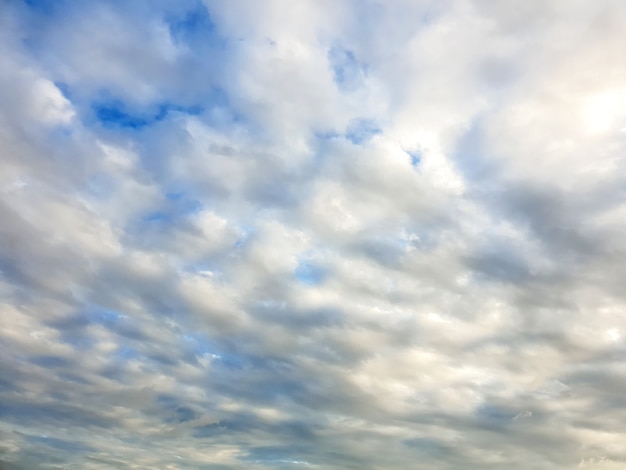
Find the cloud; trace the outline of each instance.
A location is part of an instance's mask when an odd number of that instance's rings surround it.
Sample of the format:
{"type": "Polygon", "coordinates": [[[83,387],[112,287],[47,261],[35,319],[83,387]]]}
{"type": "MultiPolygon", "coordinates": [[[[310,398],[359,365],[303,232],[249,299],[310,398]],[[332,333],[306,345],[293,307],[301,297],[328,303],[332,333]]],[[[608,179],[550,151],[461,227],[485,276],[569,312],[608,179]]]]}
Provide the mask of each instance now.
{"type": "Polygon", "coordinates": [[[493,2],[478,0],[372,2],[199,1],[51,3],[31,0],[11,3],[0,14],[0,353],[0,468],[259,468],[356,468],[493,469],[618,468],[626,459],[621,391],[626,320],[623,289],[626,217],[623,207],[625,124],[622,48],[626,10],[620,2],[493,2]]]}

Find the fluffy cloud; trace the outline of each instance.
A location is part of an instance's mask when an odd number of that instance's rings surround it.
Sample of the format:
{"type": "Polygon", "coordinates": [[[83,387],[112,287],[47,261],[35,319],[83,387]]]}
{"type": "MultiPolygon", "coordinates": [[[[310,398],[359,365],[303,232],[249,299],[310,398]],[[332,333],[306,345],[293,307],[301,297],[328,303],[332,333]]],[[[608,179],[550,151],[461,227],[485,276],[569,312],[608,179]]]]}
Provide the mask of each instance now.
{"type": "Polygon", "coordinates": [[[626,8],[618,1],[491,2],[479,0],[363,2],[267,1],[46,2],[30,0],[7,4],[0,14],[0,215],[0,455],[2,468],[211,468],[524,469],[618,469],[626,460],[623,399],[625,314],[623,289],[626,217],[624,206],[626,127],[623,45],[626,8]]]}

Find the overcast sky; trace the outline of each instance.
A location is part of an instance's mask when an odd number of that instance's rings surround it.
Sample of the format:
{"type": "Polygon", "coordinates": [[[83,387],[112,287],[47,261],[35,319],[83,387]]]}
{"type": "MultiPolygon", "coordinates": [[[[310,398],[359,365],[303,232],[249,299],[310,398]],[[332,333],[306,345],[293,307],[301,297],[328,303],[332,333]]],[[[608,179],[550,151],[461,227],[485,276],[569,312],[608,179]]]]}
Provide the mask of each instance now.
{"type": "Polygon", "coordinates": [[[0,469],[429,470],[499,470],[624,469],[626,455],[626,2],[617,0],[0,0],[0,469]]]}

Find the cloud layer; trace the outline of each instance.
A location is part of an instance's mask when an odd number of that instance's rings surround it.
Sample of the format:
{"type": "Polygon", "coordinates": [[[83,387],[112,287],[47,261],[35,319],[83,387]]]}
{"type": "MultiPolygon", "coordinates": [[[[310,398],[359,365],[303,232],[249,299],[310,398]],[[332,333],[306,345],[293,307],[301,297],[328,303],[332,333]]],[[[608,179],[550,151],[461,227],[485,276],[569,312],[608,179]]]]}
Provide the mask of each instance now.
{"type": "Polygon", "coordinates": [[[212,0],[93,2],[17,0],[0,7],[0,462],[1,469],[188,469],[617,469],[626,463],[625,349],[626,173],[626,5],[620,1],[423,0],[363,1],[212,0]]]}

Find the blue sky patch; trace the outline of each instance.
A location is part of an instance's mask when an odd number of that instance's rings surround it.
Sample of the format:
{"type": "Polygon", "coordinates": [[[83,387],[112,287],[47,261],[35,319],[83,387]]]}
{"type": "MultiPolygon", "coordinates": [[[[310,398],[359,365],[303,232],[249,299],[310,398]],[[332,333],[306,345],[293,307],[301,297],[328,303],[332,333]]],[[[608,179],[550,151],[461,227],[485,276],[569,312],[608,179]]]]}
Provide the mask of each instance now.
{"type": "Polygon", "coordinates": [[[234,246],[239,249],[243,249],[249,244],[252,239],[253,241],[256,231],[256,227],[249,225],[244,225],[239,228],[239,236],[236,241],[234,246]]]}
{"type": "Polygon", "coordinates": [[[70,86],[67,83],[63,82],[54,82],[54,85],[58,88],[61,93],[67,100],[71,101],[73,96],[73,93],[70,86]]]}
{"type": "Polygon", "coordinates": [[[135,348],[127,346],[119,347],[115,353],[115,357],[120,360],[125,361],[135,359],[141,356],[139,352],[135,348]]]}
{"type": "Polygon", "coordinates": [[[357,87],[361,84],[366,73],[366,67],[357,60],[353,52],[344,48],[335,47],[330,50],[328,56],[333,71],[335,83],[340,90],[344,91],[348,91],[357,87]]]}
{"type": "Polygon", "coordinates": [[[295,271],[295,277],[301,282],[305,284],[312,285],[317,285],[323,282],[326,276],[326,273],[324,269],[311,263],[307,262],[300,262],[295,271]]]}
{"type": "Polygon", "coordinates": [[[165,192],[164,197],[163,204],[158,208],[149,211],[142,215],[137,231],[148,227],[143,223],[152,224],[163,223],[173,227],[187,217],[196,214],[202,210],[203,205],[200,200],[194,197],[185,191],[178,191],[174,192],[165,192]]]}
{"type": "Polygon", "coordinates": [[[317,132],[315,133],[315,137],[322,140],[331,140],[341,136],[341,133],[338,132],[333,130],[325,130],[327,131],[323,131],[317,132]]]}
{"type": "Polygon", "coordinates": [[[47,15],[51,14],[65,3],[65,0],[23,0],[24,4],[31,9],[39,13],[47,15]]]}
{"type": "Polygon", "coordinates": [[[156,119],[156,116],[146,116],[129,112],[121,101],[113,101],[106,103],[98,103],[91,105],[96,118],[100,123],[107,127],[115,127],[136,129],[140,129],[148,125],[148,123],[156,119]]]}
{"type": "Polygon", "coordinates": [[[350,123],[346,132],[346,138],[354,144],[359,145],[367,143],[374,136],[381,133],[382,130],[375,121],[368,119],[356,119],[350,123]]]}
{"type": "Polygon", "coordinates": [[[143,220],[147,222],[167,222],[172,220],[172,216],[169,214],[162,212],[157,212],[159,211],[155,212],[152,212],[144,216],[143,220]]]}
{"type": "Polygon", "coordinates": [[[180,201],[184,199],[186,195],[185,191],[181,191],[175,192],[177,191],[173,191],[171,192],[167,192],[165,196],[168,200],[173,201],[180,201]]]}
{"type": "Polygon", "coordinates": [[[422,160],[422,156],[420,152],[415,151],[411,151],[405,150],[405,152],[409,155],[411,164],[414,167],[418,167],[422,160]]]}
{"type": "Polygon", "coordinates": [[[97,306],[88,307],[85,311],[85,315],[89,320],[91,322],[108,326],[114,325],[121,321],[125,318],[125,315],[119,312],[102,308],[97,306]]]}
{"type": "Polygon", "coordinates": [[[215,363],[223,366],[229,369],[242,369],[248,362],[241,356],[220,350],[208,337],[200,333],[191,333],[183,335],[183,339],[187,347],[190,347],[193,353],[198,356],[208,356],[212,358],[215,363]]]}
{"type": "Polygon", "coordinates": [[[175,43],[189,45],[192,49],[199,48],[206,46],[223,47],[226,45],[226,41],[217,31],[216,26],[212,18],[210,13],[202,2],[198,1],[194,7],[181,14],[167,16],[165,20],[169,28],[170,35],[175,43]]]}
{"type": "Polygon", "coordinates": [[[495,405],[483,404],[475,409],[475,416],[488,425],[496,427],[510,425],[517,414],[516,411],[495,405]]]}
{"type": "MultiPolygon", "coordinates": [[[[167,102],[154,105],[144,106],[141,110],[119,99],[106,99],[91,103],[91,108],[96,121],[102,125],[109,128],[123,128],[137,130],[164,120],[174,113],[181,113],[191,115],[199,115],[204,111],[204,107],[200,105],[184,106],[167,102]]],[[[210,96],[211,103],[215,106],[221,106],[227,104],[227,98],[222,90],[216,89],[210,96]]]]}

